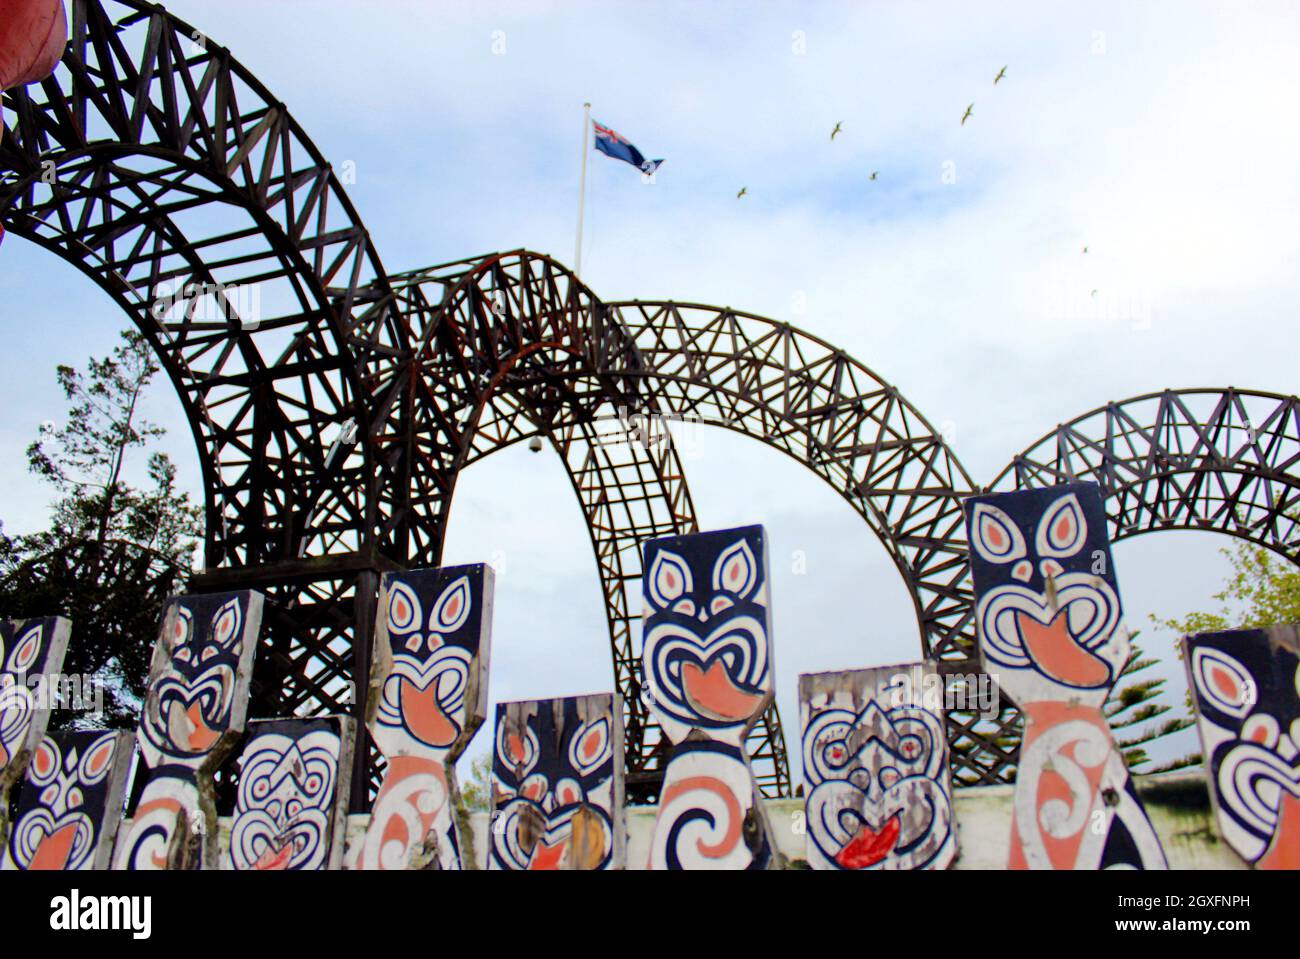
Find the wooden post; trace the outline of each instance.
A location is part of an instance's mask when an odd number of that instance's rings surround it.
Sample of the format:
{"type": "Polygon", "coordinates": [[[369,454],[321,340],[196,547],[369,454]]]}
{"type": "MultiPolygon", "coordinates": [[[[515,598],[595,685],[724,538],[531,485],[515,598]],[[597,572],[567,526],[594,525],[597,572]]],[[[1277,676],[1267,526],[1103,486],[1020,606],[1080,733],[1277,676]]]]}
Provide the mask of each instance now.
{"type": "Polygon", "coordinates": [[[3,854],[4,870],[103,870],[109,867],[125,797],[126,783],[132,757],[132,736],[131,732],[94,730],[47,734],[38,746],[20,792],[13,832],[3,854]]]}
{"type": "Polygon", "coordinates": [[[256,591],[178,596],[167,600],[136,737],[147,779],[128,830],[118,837],[114,868],[136,870],[217,868],[218,836],[212,774],[237,742],[245,726],[252,670],[262,621],[264,597],[256,591]]]}
{"type": "Polygon", "coordinates": [[[387,760],[384,780],[374,804],[368,830],[349,867],[367,869],[462,869],[461,848],[465,843],[455,811],[459,801],[454,765],[485,718],[493,597],[493,571],[481,564],[385,574],[380,599],[366,720],[375,742],[387,760]]]}
{"type": "Polygon", "coordinates": [[[943,704],[944,680],[930,665],[921,663],[861,670],[800,675],[799,690],[804,770],[807,859],[813,869],[944,869],[955,860],[956,850],[943,704]]]}
{"type": "Polygon", "coordinates": [[[10,788],[21,779],[48,725],[50,709],[50,679],[60,674],[71,631],[71,622],[64,617],[55,617],[21,620],[0,620],[0,845],[7,839],[10,788]]]}
{"type": "Polygon", "coordinates": [[[287,870],[304,871],[340,868],[343,860],[349,792],[354,753],[356,723],[351,717],[336,716],[311,719],[266,720],[250,722],[247,740],[239,759],[239,784],[226,861],[234,870],[287,870]]]}
{"type": "Polygon", "coordinates": [[[1206,772],[1220,833],[1230,848],[1257,869],[1300,869],[1300,692],[1300,626],[1284,626],[1203,633],[1183,638],[1183,651],[1202,744],[1206,772]]]}
{"type": "Polygon", "coordinates": [[[496,717],[491,794],[489,869],[503,870],[577,870],[622,869],[625,865],[626,832],[624,806],[622,698],[609,693],[570,698],[498,704],[496,717]]]}
{"type": "Polygon", "coordinates": [[[745,736],[772,700],[774,690],[766,538],[761,526],[654,539],[645,546],[643,588],[645,618],[642,659],[644,700],[673,746],[664,774],[648,869],[760,869],[773,867],[777,856],[744,745],[745,736]]]}
{"type": "Polygon", "coordinates": [[[1055,487],[973,497],[965,501],[980,651],[987,672],[1022,711],[1025,722],[1016,781],[1009,867],[1025,869],[1167,868],[1163,850],[1134,787],[1101,709],[1128,659],[1130,652],[1099,487],[1092,483],[1072,483],[1055,487]]]}
{"type": "Polygon", "coordinates": [[[351,770],[349,810],[358,813],[365,812],[369,805],[370,773],[369,765],[370,735],[366,724],[369,702],[372,649],[380,577],[376,570],[362,570],[357,575],[354,587],[353,674],[353,716],[355,720],[355,760],[351,770]]]}

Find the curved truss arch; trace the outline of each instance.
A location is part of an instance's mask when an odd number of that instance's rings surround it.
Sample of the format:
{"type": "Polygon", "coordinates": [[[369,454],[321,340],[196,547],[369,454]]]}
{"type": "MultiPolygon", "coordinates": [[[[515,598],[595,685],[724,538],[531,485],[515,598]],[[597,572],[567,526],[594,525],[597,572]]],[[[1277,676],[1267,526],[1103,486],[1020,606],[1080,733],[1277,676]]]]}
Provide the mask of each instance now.
{"type": "MultiPolygon", "coordinates": [[[[663,468],[650,470],[655,489],[648,491],[643,477],[619,481],[597,437],[596,421],[628,412],[695,417],[763,440],[811,468],[849,501],[877,534],[904,576],[915,601],[925,653],[957,669],[971,669],[972,647],[961,498],[975,488],[940,436],[895,388],[825,341],[763,317],[695,304],[643,303],[601,304],[570,272],[548,258],[520,250],[392,277],[400,312],[418,326],[420,396],[412,415],[426,423],[455,423],[455,471],[491,451],[537,433],[546,435],[561,452],[583,505],[604,583],[617,683],[629,704],[630,740],[651,729],[640,705],[635,673],[634,597],[627,594],[640,575],[639,543],[666,530],[629,516],[611,526],[611,505],[634,486],[633,500],[667,502],[682,473],[670,445],[663,468]],[[591,476],[611,476],[594,499],[587,489],[591,476]],[[604,563],[613,553],[625,556],[618,569],[604,563]],[[597,515],[591,503],[600,502],[606,518],[597,515]]],[[[995,776],[1011,759],[986,748],[997,733],[970,716],[953,716],[953,737],[976,780],[995,776]]],[[[788,783],[779,718],[773,710],[750,747],[772,758],[776,789],[788,783]]],[[[421,497],[431,545],[438,549],[448,501],[444,495],[421,497]]],[[[629,769],[635,774],[653,769],[655,742],[644,736],[636,755],[629,748],[629,769]]],[[[666,509],[679,529],[694,526],[694,515],[666,509]]]]}
{"type": "Polygon", "coordinates": [[[5,93],[6,112],[15,119],[0,145],[0,218],[7,230],[36,242],[78,267],[114,298],[151,340],[181,400],[199,450],[208,520],[206,566],[247,566],[385,546],[378,520],[403,484],[402,466],[373,455],[370,400],[374,386],[390,378],[405,326],[356,301],[357,287],[385,275],[368,235],[326,161],[283,106],[227,51],[156,5],[130,0],[71,0],[71,39],[52,78],[5,93]],[[350,423],[362,425],[356,447],[334,442],[350,423]]]}
{"type": "Polygon", "coordinates": [[[1018,455],[991,484],[990,489],[1042,486],[1079,479],[1093,480],[1101,485],[1114,540],[1165,528],[1218,531],[1273,550],[1294,563],[1300,563],[1300,398],[1235,388],[1164,390],[1108,404],[1061,425],[1018,455]]]}

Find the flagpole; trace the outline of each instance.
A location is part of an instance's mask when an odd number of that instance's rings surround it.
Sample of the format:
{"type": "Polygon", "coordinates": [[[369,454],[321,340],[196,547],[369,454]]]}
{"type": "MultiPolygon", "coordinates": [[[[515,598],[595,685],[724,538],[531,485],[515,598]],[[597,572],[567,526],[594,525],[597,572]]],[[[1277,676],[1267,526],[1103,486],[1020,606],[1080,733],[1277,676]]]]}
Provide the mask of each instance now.
{"type": "Polygon", "coordinates": [[[574,272],[576,276],[580,276],[583,239],[583,225],[585,201],[585,187],[587,171],[588,137],[588,132],[590,128],[591,103],[587,101],[584,105],[584,116],[582,138],[580,192],[577,221],[577,231],[575,247],[575,265],[574,272]]]}

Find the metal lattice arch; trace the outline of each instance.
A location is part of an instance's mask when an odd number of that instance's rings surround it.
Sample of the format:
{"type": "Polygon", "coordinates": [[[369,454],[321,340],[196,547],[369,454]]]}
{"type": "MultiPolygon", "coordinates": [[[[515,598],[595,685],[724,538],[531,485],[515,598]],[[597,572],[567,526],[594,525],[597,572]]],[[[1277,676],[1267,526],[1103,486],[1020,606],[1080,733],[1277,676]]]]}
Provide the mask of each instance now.
{"type": "MultiPolygon", "coordinates": [[[[51,250],[94,280],[149,337],[180,399],[198,448],[207,520],[203,569],[192,589],[259,588],[272,600],[254,677],[253,714],[267,716],[351,711],[362,716],[378,578],[386,570],[438,564],[457,480],[463,468],[518,440],[544,436],[563,458],[588,526],[607,610],[615,684],[627,703],[629,796],[653,796],[661,741],[640,699],[638,682],[641,545],[650,538],[699,528],[689,489],[672,441],[610,445],[600,431],[623,410],[691,417],[761,440],[808,467],[850,503],[885,546],[914,598],[923,653],[954,674],[975,669],[970,582],[960,501],[976,487],[937,432],[893,387],[842,351],[787,324],[725,308],[669,302],[602,302],[565,267],[546,257],[518,250],[390,276],[334,172],[284,107],[226,50],[156,6],[133,0],[70,0],[71,40],[53,77],[3,95],[8,126],[0,143],[0,220],[6,230],[51,250]]],[[[1296,399],[1228,390],[1162,394],[1113,405],[1063,427],[1017,459],[997,484],[1031,485],[1090,475],[1106,486],[1118,537],[1144,529],[1211,524],[1296,557],[1296,399]]],[[[1005,781],[1014,771],[1013,710],[992,721],[949,714],[955,777],[964,784],[1005,781]]],[[[780,717],[772,707],[748,743],[764,793],[787,794],[791,778],[780,717]]],[[[358,764],[352,799],[362,809],[377,771],[373,762],[358,764]]]]}
{"type": "Polygon", "coordinates": [[[1300,400],[1293,396],[1236,389],[1198,389],[1162,391],[1106,405],[1060,426],[1019,454],[991,485],[997,489],[1035,487],[1082,479],[1101,485],[1114,540],[1156,530],[1185,529],[1221,532],[1265,547],[1300,564],[1300,400]]]}

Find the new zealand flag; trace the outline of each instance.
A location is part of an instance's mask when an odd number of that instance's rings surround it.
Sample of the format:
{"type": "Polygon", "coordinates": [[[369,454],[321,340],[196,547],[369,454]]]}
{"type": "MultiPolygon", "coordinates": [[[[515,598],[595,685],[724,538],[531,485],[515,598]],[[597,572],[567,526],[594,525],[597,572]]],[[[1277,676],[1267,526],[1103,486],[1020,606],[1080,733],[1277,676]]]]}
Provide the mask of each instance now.
{"type": "Polygon", "coordinates": [[[595,149],[609,156],[629,163],[635,166],[645,174],[653,174],[664,161],[664,159],[646,160],[641,152],[625,138],[615,131],[592,120],[595,149]]]}

